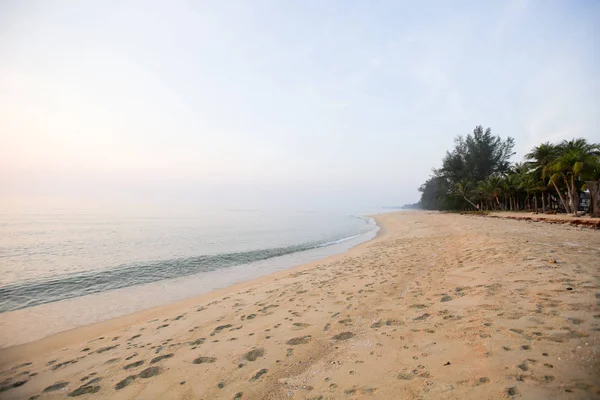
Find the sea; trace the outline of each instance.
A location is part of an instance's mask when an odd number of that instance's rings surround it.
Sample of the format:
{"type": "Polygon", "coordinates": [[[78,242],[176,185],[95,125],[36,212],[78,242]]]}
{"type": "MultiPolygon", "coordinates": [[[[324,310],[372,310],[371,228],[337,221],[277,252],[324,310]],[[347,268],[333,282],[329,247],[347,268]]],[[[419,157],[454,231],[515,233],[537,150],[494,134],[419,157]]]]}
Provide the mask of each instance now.
{"type": "Polygon", "coordinates": [[[342,252],[375,236],[378,227],[372,219],[364,216],[367,211],[351,214],[341,211],[233,209],[210,208],[199,211],[171,210],[167,212],[132,211],[120,212],[78,209],[56,209],[37,213],[13,212],[0,214],[0,347],[24,343],[79,326],[102,321],[144,309],[178,301],[342,252]]]}

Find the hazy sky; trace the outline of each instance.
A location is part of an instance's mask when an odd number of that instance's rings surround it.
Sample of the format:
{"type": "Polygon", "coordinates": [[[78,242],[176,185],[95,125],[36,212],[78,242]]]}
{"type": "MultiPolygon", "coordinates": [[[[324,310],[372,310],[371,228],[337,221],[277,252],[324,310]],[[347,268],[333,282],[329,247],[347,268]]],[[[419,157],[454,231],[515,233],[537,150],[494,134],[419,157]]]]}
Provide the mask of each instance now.
{"type": "Polygon", "coordinates": [[[187,203],[191,204],[264,205],[289,202],[303,207],[344,205],[360,207],[401,204],[418,200],[417,188],[439,162],[457,134],[468,134],[478,123],[515,138],[518,159],[534,144],[579,136],[600,142],[600,2],[596,1],[321,1],[6,1],[0,1],[0,194],[4,200],[29,198],[71,201],[187,203]]]}

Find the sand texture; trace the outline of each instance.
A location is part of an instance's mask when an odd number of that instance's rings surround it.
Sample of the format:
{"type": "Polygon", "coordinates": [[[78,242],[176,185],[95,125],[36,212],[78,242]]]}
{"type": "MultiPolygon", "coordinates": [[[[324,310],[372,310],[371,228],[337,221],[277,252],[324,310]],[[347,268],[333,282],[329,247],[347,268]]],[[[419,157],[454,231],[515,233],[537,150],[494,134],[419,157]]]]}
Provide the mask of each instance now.
{"type": "Polygon", "coordinates": [[[497,399],[600,399],[600,231],[579,227],[449,214],[402,212],[375,216],[383,231],[375,239],[336,256],[192,299],[63,333],[36,342],[0,350],[0,399],[106,398],[121,399],[497,399]]]}
{"type": "Polygon", "coordinates": [[[575,217],[573,215],[561,214],[548,214],[529,212],[492,212],[486,217],[497,218],[511,219],[535,222],[541,222],[555,224],[567,224],[579,227],[591,228],[592,229],[600,229],[600,218],[591,218],[587,216],[575,217]]]}

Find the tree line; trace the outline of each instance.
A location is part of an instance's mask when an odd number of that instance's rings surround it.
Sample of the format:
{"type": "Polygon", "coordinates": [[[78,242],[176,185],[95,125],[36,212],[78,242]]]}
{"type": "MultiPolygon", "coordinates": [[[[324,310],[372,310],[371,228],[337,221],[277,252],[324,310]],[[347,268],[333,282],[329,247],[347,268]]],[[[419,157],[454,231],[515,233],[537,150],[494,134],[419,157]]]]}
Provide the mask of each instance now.
{"type": "Polygon", "coordinates": [[[439,169],[433,169],[433,174],[419,189],[421,196],[419,204],[421,208],[432,210],[525,210],[547,213],[562,212],[577,215],[587,208],[591,216],[600,218],[600,144],[587,142],[583,137],[557,143],[541,143],[524,156],[524,162],[511,163],[510,158],[516,154],[513,150],[515,143],[512,137],[503,138],[492,134],[490,127],[484,130],[482,126],[477,126],[472,133],[465,136],[457,136],[454,147],[451,151],[447,151],[439,169]],[[580,200],[586,196],[585,204],[580,200]],[[589,206],[587,199],[589,194],[589,206]]]}

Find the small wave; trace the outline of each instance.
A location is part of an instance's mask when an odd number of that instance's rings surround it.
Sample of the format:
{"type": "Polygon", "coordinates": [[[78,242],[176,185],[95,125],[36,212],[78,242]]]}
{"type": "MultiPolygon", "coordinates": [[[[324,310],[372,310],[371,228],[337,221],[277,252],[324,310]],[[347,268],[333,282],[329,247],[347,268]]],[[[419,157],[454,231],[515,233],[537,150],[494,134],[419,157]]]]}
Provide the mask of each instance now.
{"type": "Polygon", "coordinates": [[[296,245],[214,255],[203,255],[194,257],[180,258],[152,262],[128,264],[113,268],[60,276],[47,279],[14,283],[0,287],[0,313],[21,309],[82,296],[122,288],[168,279],[187,276],[250,263],[312,249],[325,247],[344,242],[356,238],[364,233],[338,238],[332,240],[309,242],[296,245]]]}
{"type": "Polygon", "coordinates": [[[320,244],[320,245],[315,246],[316,248],[325,247],[336,244],[341,243],[358,237],[362,234],[358,234],[354,235],[338,239],[320,244]]]}

